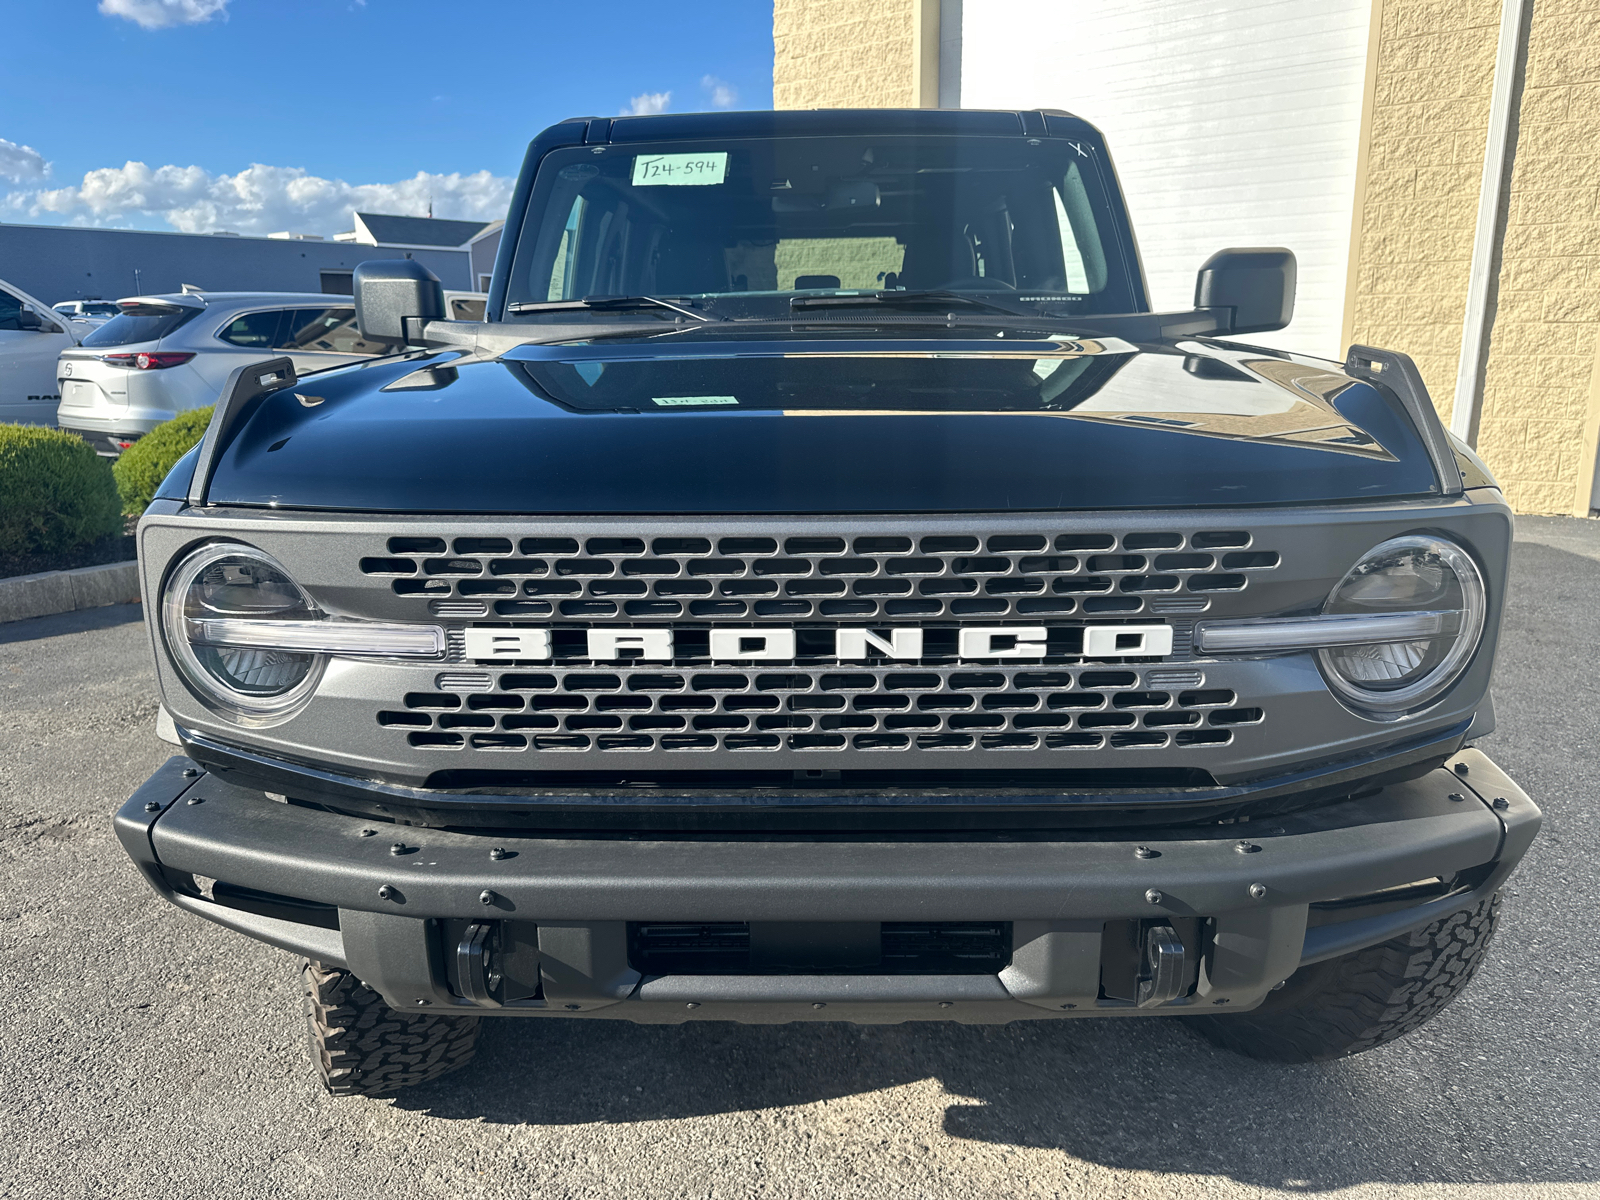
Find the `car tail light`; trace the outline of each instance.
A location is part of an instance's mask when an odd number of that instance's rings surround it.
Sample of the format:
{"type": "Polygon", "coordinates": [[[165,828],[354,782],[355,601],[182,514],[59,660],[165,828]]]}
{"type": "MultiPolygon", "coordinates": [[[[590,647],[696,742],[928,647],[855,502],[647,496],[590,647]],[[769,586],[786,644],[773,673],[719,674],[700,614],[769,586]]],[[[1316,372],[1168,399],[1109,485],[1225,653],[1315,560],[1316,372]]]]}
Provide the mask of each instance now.
{"type": "Polygon", "coordinates": [[[108,364],[141,370],[151,370],[168,368],[186,363],[194,357],[194,352],[138,352],[136,353],[118,353],[101,355],[99,360],[108,364]]]}

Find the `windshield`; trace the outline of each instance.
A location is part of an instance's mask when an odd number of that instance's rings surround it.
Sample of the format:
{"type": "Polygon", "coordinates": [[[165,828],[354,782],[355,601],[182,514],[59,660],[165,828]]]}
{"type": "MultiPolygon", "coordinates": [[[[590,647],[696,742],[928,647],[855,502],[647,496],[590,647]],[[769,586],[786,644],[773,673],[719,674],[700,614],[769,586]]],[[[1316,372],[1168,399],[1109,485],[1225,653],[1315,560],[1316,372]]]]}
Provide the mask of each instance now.
{"type": "Polygon", "coordinates": [[[795,415],[827,411],[884,412],[1065,411],[1092,395],[1127,362],[1132,347],[1115,339],[1063,339],[1019,343],[1005,351],[986,343],[948,342],[936,350],[817,341],[800,354],[790,345],[747,343],[725,357],[704,356],[687,347],[684,352],[630,355],[625,347],[610,348],[600,357],[553,347],[525,347],[506,356],[520,363],[535,391],[577,411],[690,412],[780,410],[795,415]]]}
{"type": "Polygon", "coordinates": [[[169,335],[204,310],[185,308],[175,312],[146,314],[119,313],[82,339],[81,345],[88,347],[120,346],[157,341],[169,335]]]}
{"type": "Polygon", "coordinates": [[[791,298],[870,292],[959,291],[1032,310],[1084,313],[1132,312],[1137,305],[1123,227],[1103,189],[1095,147],[1087,141],[958,136],[721,139],[700,142],[575,147],[551,152],[541,163],[513,268],[508,300],[512,304],[642,295],[688,298],[721,315],[787,315],[791,298]]]}

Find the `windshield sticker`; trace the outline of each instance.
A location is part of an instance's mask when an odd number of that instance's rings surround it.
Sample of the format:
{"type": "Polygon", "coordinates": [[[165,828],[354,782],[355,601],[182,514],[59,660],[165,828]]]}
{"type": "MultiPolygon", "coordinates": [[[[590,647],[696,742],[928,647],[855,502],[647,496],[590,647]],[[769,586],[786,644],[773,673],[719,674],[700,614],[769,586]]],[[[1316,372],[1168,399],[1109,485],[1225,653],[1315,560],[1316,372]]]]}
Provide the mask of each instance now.
{"type": "Polygon", "coordinates": [[[726,179],[728,151],[674,154],[639,155],[634,158],[631,181],[634,186],[689,186],[722,184],[726,179]]]}
{"type": "Polygon", "coordinates": [[[652,402],[658,406],[668,407],[683,406],[705,406],[738,405],[737,397],[729,396],[678,396],[676,397],[654,397],[652,402]]]}

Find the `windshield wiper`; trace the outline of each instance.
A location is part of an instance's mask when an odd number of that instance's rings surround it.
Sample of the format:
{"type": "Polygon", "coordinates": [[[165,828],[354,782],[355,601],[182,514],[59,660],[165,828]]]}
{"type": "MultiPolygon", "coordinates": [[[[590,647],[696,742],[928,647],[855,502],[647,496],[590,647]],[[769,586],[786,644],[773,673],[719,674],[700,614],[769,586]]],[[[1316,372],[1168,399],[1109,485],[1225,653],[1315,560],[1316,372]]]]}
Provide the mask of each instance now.
{"type": "Polygon", "coordinates": [[[794,297],[790,300],[791,309],[869,306],[895,306],[919,304],[960,304],[1019,317],[1036,318],[1041,314],[1015,308],[960,292],[948,290],[924,290],[920,291],[882,291],[868,294],[794,297]]]}
{"type": "Polygon", "coordinates": [[[661,307],[701,321],[717,321],[727,319],[694,310],[659,297],[646,295],[630,296],[608,296],[596,295],[580,299],[542,302],[520,302],[509,305],[509,311],[517,315],[547,312],[609,310],[615,311],[655,307],[661,307]]]}

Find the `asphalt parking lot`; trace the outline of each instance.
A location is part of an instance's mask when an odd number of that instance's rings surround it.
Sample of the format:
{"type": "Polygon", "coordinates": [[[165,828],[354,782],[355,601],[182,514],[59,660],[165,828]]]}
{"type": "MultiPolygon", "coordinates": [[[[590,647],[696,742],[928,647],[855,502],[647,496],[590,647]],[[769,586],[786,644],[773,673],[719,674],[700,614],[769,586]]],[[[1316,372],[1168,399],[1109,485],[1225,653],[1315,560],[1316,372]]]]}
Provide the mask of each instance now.
{"type": "Polygon", "coordinates": [[[636,1027],[620,1022],[486,1021],[476,1068],[388,1101],[329,1100],[314,1083],[303,1050],[294,960],[165,906],[135,875],[110,832],[108,815],[170,752],[154,738],[155,702],[147,642],[133,605],[0,626],[0,1104],[7,1146],[0,1154],[0,1196],[329,1197],[625,1196],[770,1197],[1249,1196],[1332,1192],[1356,1196],[1600,1196],[1600,888],[1600,820],[1590,788],[1600,782],[1600,521],[1524,519],[1495,692],[1501,729],[1482,744],[1545,809],[1545,830],[1510,886],[1494,953],[1464,998],[1418,1035],[1330,1066],[1276,1068],[1231,1056],[1190,1037],[1177,1021],[1069,1022],[1002,1027],[825,1025],[636,1027]]]}

